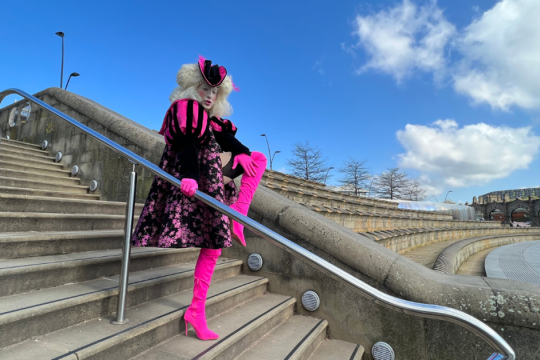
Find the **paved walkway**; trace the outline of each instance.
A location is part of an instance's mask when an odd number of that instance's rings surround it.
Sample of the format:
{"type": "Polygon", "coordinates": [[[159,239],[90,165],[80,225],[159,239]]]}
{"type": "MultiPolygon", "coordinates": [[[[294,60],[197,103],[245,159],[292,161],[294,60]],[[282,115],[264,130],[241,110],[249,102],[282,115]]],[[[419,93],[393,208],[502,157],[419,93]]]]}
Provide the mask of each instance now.
{"type": "Polygon", "coordinates": [[[457,271],[456,274],[464,275],[477,276],[486,276],[485,267],[485,260],[488,255],[491,251],[495,250],[497,248],[491,248],[484,250],[477,253],[472,256],[463,263],[457,271]]]}
{"type": "Polygon", "coordinates": [[[526,242],[508,245],[495,249],[487,256],[485,264],[486,272],[488,277],[515,280],[540,286],[540,241],[526,242]]]}

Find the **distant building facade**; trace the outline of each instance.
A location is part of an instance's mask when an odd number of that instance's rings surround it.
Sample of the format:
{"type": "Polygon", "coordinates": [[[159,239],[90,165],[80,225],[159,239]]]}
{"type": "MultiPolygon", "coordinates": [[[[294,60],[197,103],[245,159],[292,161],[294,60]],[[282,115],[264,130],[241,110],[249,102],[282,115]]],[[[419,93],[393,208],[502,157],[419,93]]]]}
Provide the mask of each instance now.
{"type": "Polygon", "coordinates": [[[479,196],[478,200],[482,199],[485,202],[490,202],[490,199],[497,199],[499,195],[505,201],[511,201],[515,199],[519,198],[523,200],[528,200],[529,198],[536,199],[540,199],[540,187],[533,188],[517,189],[509,190],[495,191],[479,196]]]}
{"type": "MultiPolygon", "coordinates": [[[[473,198],[473,203],[471,204],[475,209],[477,219],[481,218],[487,221],[498,221],[516,226],[540,226],[540,197],[536,196],[533,191],[526,199],[519,196],[516,198],[511,198],[508,191],[503,191],[499,192],[494,192],[473,198]]],[[[528,189],[521,189],[515,191],[522,191],[528,189]]],[[[538,188],[532,188],[534,189],[538,191],[538,188]]]]}

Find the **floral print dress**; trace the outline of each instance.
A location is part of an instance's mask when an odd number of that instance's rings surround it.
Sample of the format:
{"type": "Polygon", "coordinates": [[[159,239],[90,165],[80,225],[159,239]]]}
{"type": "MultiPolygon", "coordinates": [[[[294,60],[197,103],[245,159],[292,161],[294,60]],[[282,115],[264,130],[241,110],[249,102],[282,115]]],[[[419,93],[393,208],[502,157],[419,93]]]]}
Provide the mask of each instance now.
{"type": "MultiPolygon", "coordinates": [[[[147,246],[180,248],[191,247],[217,249],[232,246],[228,217],[198,200],[184,195],[179,188],[156,176],[151,188],[132,238],[132,246],[147,246]]],[[[237,191],[233,181],[224,186],[220,156],[221,149],[215,138],[211,123],[200,110],[196,101],[190,100],[195,109],[187,108],[173,104],[167,113],[161,133],[164,133],[167,144],[164,150],[159,166],[163,170],[179,179],[184,178],[187,170],[183,168],[187,160],[181,155],[186,152],[178,149],[178,142],[188,142],[181,137],[188,133],[199,142],[196,160],[198,189],[230,207],[237,199],[237,191]],[[181,118],[186,111],[200,116],[181,118]],[[179,137],[174,134],[175,129],[178,134],[181,129],[183,135],[179,137]],[[167,127],[171,127],[171,132],[166,131],[167,127]],[[178,119],[173,115],[178,114],[178,119]]]]}

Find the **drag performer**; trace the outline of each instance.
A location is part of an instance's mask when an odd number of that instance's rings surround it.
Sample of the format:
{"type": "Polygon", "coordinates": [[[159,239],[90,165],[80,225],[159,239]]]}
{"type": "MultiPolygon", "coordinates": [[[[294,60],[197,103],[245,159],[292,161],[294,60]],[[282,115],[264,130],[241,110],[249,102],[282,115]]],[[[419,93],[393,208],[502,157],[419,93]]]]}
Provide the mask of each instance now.
{"type": "Polygon", "coordinates": [[[160,132],[164,137],[166,144],[159,167],[181,181],[181,188],[174,186],[156,176],[152,185],[134,233],[132,242],[133,246],[149,246],[183,248],[188,247],[201,248],[195,267],[193,297],[191,304],[184,314],[187,335],[189,322],[200,340],[218,339],[218,335],[208,329],[205,312],[205,302],[214,269],[222,248],[232,246],[231,238],[245,246],[243,226],[235,221],[230,222],[227,216],[192,197],[197,189],[247,216],[251,201],[266,167],[266,158],[262,153],[252,152],[235,138],[237,129],[231,121],[223,118],[232,114],[232,108],[226,99],[233,89],[238,91],[224,67],[200,57],[198,63],[183,65],[177,75],[178,86],[170,96],[172,104],[166,113],[160,132]],[[241,184],[238,192],[232,180],[242,174],[241,184]]]}

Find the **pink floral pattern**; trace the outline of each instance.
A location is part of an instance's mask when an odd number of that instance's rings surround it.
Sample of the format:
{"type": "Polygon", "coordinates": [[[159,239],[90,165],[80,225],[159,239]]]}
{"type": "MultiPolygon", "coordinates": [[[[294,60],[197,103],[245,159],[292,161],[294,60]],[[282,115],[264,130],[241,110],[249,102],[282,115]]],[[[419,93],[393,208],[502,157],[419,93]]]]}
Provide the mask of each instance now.
{"type": "MultiPolygon", "coordinates": [[[[228,217],[215,210],[198,200],[183,195],[178,187],[172,185],[156,176],[152,185],[132,238],[132,245],[138,247],[145,246],[182,248],[193,247],[216,249],[232,246],[228,217]]],[[[229,206],[237,201],[237,190],[232,180],[228,185],[223,184],[222,166],[219,154],[221,150],[210,129],[208,138],[202,145],[198,155],[199,175],[198,189],[213,197],[217,200],[229,206]]],[[[164,151],[159,167],[170,174],[178,178],[181,164],[177,161],[175,153],[168,144],[164,151]]]]}

